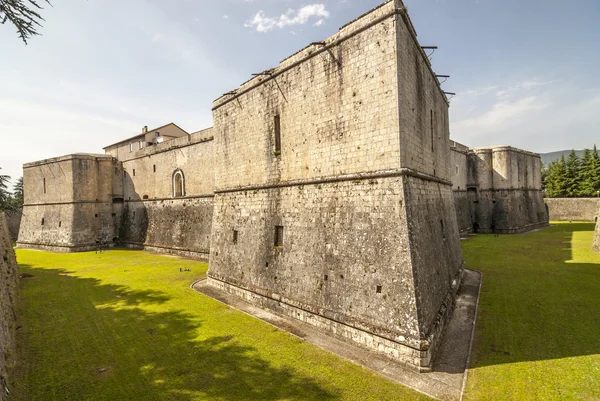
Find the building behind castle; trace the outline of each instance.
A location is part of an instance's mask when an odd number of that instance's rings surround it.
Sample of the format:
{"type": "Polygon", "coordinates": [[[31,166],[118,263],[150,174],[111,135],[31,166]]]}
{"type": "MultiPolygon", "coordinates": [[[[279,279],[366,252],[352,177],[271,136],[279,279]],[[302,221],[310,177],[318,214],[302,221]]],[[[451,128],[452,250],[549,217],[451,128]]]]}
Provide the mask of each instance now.
{"type": "Polygon", "coordinates": [[[113,243],[209,259],[208,284],[258,305],[306,322],[334,336],[373,349],[419,371],[430,371],[464,271],[458,235],[473,232],[515,233],[545,226],[548,220],[542,197],[539,155],[508,147],[470,149],[449,140],[448,102],[400,0],[391,0],[348,24],[326,41],[309,46],[213,102],[213,128],[189,134],[173,124],[149,130],[145,127],[140,134],[105,148],[106,155],[77,154],[24,165],[25,202],[18,246],[65,251],[89,250],[100,244],[113,243]]]}

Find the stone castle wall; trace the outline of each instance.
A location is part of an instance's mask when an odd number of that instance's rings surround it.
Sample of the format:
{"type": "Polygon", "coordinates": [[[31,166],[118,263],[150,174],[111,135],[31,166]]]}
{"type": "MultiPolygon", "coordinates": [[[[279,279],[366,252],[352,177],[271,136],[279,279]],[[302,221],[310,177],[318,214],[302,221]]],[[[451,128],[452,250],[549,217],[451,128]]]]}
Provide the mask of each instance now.
{"type": "Polygon", "coordinates": [[[247,82],[233,94],[214,101],[215,200],[209,274],[213,286],[238,295],[252,302],[307,321],[333,334],[385,353],[414,368],[428,370],[446,318],[443,312],[452,309],[453,295],[462,264],[448,169],[449,146],[446,99],[438,86],[406,16],[399,10],[401,2],[391,1],[346,26],[322,44],[310,46],[282,62],[280,67],[247,82]],[[275,149],[277,120],[281,129],[281,150],[275,149]],[[276,243],[277,226],[283,228],[283,244],[276,243]],[[442,253],[436,251],[440,243],[445,245],[442,253]]]}
{"type": "Polygon", "coordinates": [[[454,172],[453,181],[454,200],[460,233],[464,236],[472,232],[485,233],[519,233],[547,226],[548,222],[548,214],[544,204],[541,177],[541,164],[539,155],[507,146],[471,150],[463,145],[453,143],[450,160],[454,172]]]}
{"type": "Polygon", "coordinates": [[[11,213],[6,216],[9,233],[11,240],[15,242],[17,241],[21,220],[22,214],[22,210],[21,208],[11,213]]]}
{"type": "Polygon", "coordinates": [[[24,188],[24,203],[18,241],[18,246],[60,251],[81,251],[95,248],[98,241],[111,244],[118,235],[118,205],[113,204],[113,196],[122,197],[122,194],[114,194],[115,189],[114,180],[121,180],[121,170],[117,161],[110,156],[77,154],[68,156],[26,164],[23,172],[24,188]]]}
{"type": "Polygon", "coordinates": [[[550,221],[595,221],[600,207],[600,199],[596,198],[545,198],[544,201],[547,207],[550,221]]]}
{"type": "Polygon", "coordinates": [[[9,387],[9,375],[11,368],[15,363],[16,351],[16,309],[18,285],[18,271],[14,252],[9,234],[5,215],[0,211],[0,255],[2,256],[0,260],[0,401],[7,399],[5,391],[5,386],[9,387]]]}
{"type": "MultiPolygon", "coordinates": [[[[597,221],[595,227],[595,233],[594,235],[592,249],[597,252],[600,252],[600,225],[597,221]]],[[[600,215],[600,210],[599,213],[600,215]]]]}
{"type": "Polygon", "coordinates": [[[128,246],[139,247],[156,251],[203,258],[208,258],[210,246],[210,233],[212,224],[214,180],[213,142],[210,129],[195,134],[148,147],[136,153],[136,157],[123,162],[123,172],[124,202],[121,223],[120,240],[128,246]],[[176,197],[173,191],[174,183],[174,175],[177,171],[183,175],[184,187],[183,197],[176,197]]]}

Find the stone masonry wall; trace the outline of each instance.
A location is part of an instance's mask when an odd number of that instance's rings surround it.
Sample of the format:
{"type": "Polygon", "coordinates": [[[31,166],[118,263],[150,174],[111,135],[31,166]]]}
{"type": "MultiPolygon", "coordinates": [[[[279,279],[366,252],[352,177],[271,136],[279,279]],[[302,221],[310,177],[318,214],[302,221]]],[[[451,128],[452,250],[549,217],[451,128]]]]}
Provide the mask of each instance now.
{"type": "Polygon", "coordinates": [[[15,328],[16,318],[16,308],[18,284],[18,271],[14,253],[10,239],[5,215],[0,212],[0,254],[2,257],[0,260],[0,401],[6,400],[5,386],[9,387],[9,375],[11,367],[14,365],[16,354],[15,328]]]}
{"type": "Polygon", "coordinates": [[[209,253],[213,208],[213,195],[203,198],[169,199],[126,202],[121,227],[120,237],[127,245],[148,249],[159,252],[170,253],[187,256],[207,258],[209,253]]]}
{"type": "Polygon", "coordinates": [[[8,227],[10,237],[12,241],[16,242],[18,236],[21,220],[22,213],[22,209],[19,209],[14,212],[6,216],[8,227]]]}
{"type": "Polygon", "coordinates": [[[596,198],[545,198],[544,201],[548,209],[549,217],[549,221],[595,221],[600,207],[600,199],[596,198]]]}
{"type": "Polygon", "coordinates": [[[214,118],[215,144],[215,190],[267,184],[299,179],[308,179],[398,168],[400,148],[398,138],[398,100],[394,18],[389,17],[354,36],[347,35],[394,11],[394,1],[342,29],[324,43],[332,43],[341,38],[347,38],[326,52],[321,45],[312,45],[283,61],[280,68],[250,80],[237,90],[237,98],[225,97],[215,101],[214,118]],[[274,121],[278,114],[280,118],[282,144],[280,155],[275,154],[274,121]],[[296,64],[304,57],[309,57],[306,61],[296,64]]]}
{"type": "Polygon", "coordinates": [[[213,144],[212,137],[206,137],[212,132],[208,130],[146,148],[144,152],[138,152],[138,157],[123,162],[124,188],[124,207],[121,222],[120,239],[127,245],[134,247],[142,247],[156,251],[203,258],[208,258],[210,246],[210,233],[212,225],[214,177],[213,152],[213,144]],[[173,186],[173,175],[177,170],[183,174],[185,191],[182,197],[174,197],[173,186]]]}
{"type": "Polygon", "coordinates": [[[593,242],[592,249],[597,252],[600,252],[600,225],[597,221],[595,227],[595,232],[593,242]]]}
{"type": "Polygon", "coordinates": [[[98,241],[111,244],[118,235],[118,218],[120,206],[113,203],[113,196],[123,196],[114,192],[119,188],[114,185],[114,181],[123,179],[119,163],[109,156],[99,155],[76,154],[24,165],[24,205],[17,244],[21,247],[28,247],[59,251],[79,251],[93,249],[98,241]]]}
{"type": "Polygon", "coordinates": [[[215,198],[209,274],[209,283],[266,307],[274,308],[309,322],[333,334],[399,357],[399,361],[420,370],[428,369],[459,282],[462,263],[448,167],[449,149],[447,104],[413,32],[401,2],[392,0],[340,29],[340,33],[320,44],[314,44],[285,60],[276,68],[256,77],[214,103],[215,198]],[[281,129],[281,152],[274,146],[278,122],[281,129]],[[339,323],[358,331],[339,330],[339,323]],[[393,343],[390,348],[372,335],[393,343]],[[284,243],[275,239],[279,229],[284,243]]]}

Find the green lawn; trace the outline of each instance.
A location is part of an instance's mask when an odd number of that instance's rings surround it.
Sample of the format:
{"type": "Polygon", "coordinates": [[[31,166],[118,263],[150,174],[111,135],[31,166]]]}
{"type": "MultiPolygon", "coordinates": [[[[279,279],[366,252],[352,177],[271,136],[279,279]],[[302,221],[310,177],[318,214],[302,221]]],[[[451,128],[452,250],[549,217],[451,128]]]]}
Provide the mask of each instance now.
{"type": "Polygon", "coordinates": [[[189,285],[206,273],[207,264],[132,251],[112,251],[101,254],[89,253],[63,254],[18,250],[17,254],[22,273],[30,273],[35,277],[22,279],[21,327],[19,333],[21,364],[14,378],[12,389],[21,401],[90,400],[254,400],[423,400],[427,398],[342,359],[319,349],[256,319],[233,310],[190,289],[189,285]],[[180,273],[179,268],[192,270],[180,273]]]}
{"type": "Polygon", "coordinates": [[[600,400],[600,255],[591,251],[594,223],[561,224],[557,223],[552,228],[529,234],[500,236],[480,235],[463,242],[463,255],[468,266],[483,272],[483,283],[470,371],[465,400],[600,400]]]}
{"type": "MultiPolygon", "coordinates": [[[[190,283],[204,275],[207,264],[131,251],[112,251],[104,253],[57,254],[18,250],[17,255],[23,273],[30,273],[34,277],[22,279],[21,327],[19,333],[21,364],[14,378],[12,390],[21,401],[48,400],[290,400],[417,400],[425,397],[197,293],[189,288],[190,283]]],[[[483,272],[483,284],[475,339],[466,396],[466,400],[543,400],[600,400],[600,255],[590,252],[594,224],[559,224],[536,233],[503,236],[479,235],[462,243],[467,266],[483,272]]]]}

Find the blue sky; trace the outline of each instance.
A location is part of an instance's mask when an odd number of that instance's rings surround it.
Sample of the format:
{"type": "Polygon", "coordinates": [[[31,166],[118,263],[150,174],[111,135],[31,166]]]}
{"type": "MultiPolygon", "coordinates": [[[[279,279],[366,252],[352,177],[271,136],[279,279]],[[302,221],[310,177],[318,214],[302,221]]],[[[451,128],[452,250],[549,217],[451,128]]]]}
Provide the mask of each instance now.
{"type": "MultiPolygon", "coordinates": [[[[0,25],[1,73],[3,80],[0,95],[0,134],[4,143],[0,148],[0,173],[18,177],[25,162],[77,152],[102,152],[102,147],[138,133],[144,125],[155,127],[173,121],[189,132],[212,126],[211,101],[247,80],[250,75],[278,65],[279,61],[314,41],[322,40],[334,34],[339,27],[382,2],[375,0],[126,0],[56,0],[42,12],[46,19],[40,35],[24,46],[10,25],[0,25]]],[[[422,45],[439,45],[431,60],[436,73],[452,75],[442,88],[458,94],[450,101],[451,138],[470,146],[506,144],[538,152],[589,147],[600,140],[600,80],[596,72],[600,62],[600,2],[596,0],[557,1],[551,0],[405,0],[422,45]]]]}

